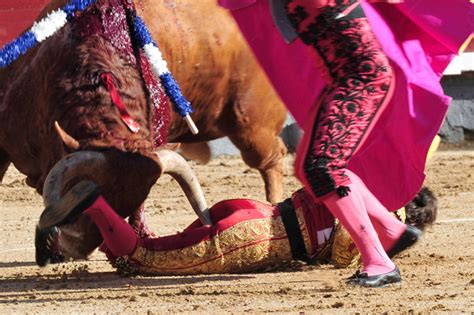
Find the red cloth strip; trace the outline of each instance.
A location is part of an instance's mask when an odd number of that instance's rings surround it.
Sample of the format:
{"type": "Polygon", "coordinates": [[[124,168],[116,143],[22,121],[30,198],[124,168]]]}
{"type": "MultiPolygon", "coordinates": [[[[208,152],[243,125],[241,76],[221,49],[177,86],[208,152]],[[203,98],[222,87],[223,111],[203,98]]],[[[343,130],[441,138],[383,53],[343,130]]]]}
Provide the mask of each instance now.
{"type": "Polygon", "coordinates": [[[140,129],[139,125],[130,115],[128,111],[123,103],[121,99],[118,91],[115,85],[112,75],[109,73],[101,73],[100,78],[104,83],[111,96],[113,102],[119,111],[122,120],[132,132],[137,133],[140,129]]]}

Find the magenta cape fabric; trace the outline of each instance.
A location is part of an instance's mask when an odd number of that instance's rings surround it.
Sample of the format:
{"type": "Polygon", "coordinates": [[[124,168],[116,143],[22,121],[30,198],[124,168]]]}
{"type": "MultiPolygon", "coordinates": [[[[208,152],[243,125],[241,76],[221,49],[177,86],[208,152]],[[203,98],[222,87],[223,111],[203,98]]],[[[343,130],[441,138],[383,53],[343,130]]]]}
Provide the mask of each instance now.
{"type": "MultiPolygon", "coordinates": [[[[426,156],[431,142],[438,131],[446,114],[450,98],[445,96],[439,81],[443,71],[473,31],[473,5],[467,0],[440,0],[434,5],[432,0],[407,0],[402,4],[392,5],[384,3],[369,4],[363,3],[364,10],[381,45],[393,64],[396,78],[396,85],[393,98],[362,147],[350,160],[348,167],[362,178],[368,187],[389,210],[396,210],[411,200],[423,183],[426,156]]],[[[301,127],[313,124],[306,119],[325,83],[316,67],[314,52],[298,40],[289,45],[285,43],[273,23],[269,9],[268,0],[246,1],[241,6],[239,0],[227,1],[235,9],[232,13],[240,28],[275,88],[301,127]]]]}

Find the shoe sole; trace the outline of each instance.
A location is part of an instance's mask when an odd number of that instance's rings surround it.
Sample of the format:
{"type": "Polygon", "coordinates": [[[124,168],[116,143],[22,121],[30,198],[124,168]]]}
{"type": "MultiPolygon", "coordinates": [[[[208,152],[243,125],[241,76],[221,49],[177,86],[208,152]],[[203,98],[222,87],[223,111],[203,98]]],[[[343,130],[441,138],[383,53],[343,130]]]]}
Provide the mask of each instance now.
{"type": "Polygon", "coordinates": [[[43,212],[40,217],[38,225],[39,229],[47,229],[55,226],[67,224],[72,222],[74,218],[78,216],[95,202],[100,195],[99,187],[93,181],[84,180],[75,185],[56,202],[48,206],[43,212]]]}
{"type": "Polygon", "coordinates": [[[395,270],[385,275],[360,278],[353,278],[346,282],[347,284],[357,286],[365,287],[378,288],[385,287],[389,285],[399,285],[401,282],[401,277],[400,272],[397,267],[395,270]],[[374,279],[374,277],[382,277],[384,278],[374,279]]]}
{"type": "Polygon", "coordinates": [[[384,288],[390,286],[401,286],[401,279],[393,281],[391,281],[381,284],[373,285],[365,283],[355,282],[357,281],[348,281],[347,283],[348,285],[361,287],[368,288],[384,288]]]}
{"type": "Polygon", "coordinates": [[[394,287],[401,287],[401,281],[397,281],[399,282],[390,283],[382,285],[378,287],[373,287],[375,288],[379,288],[394,287]]]}

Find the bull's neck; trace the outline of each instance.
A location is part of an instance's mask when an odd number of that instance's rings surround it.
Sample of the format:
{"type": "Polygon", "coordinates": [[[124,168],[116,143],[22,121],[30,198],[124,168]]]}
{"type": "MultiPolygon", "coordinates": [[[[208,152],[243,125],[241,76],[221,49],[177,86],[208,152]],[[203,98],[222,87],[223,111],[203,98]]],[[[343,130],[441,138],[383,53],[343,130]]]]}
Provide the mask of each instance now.
{"type": "Polygon", "coordinates": [[[8,97],[9,91],[10,89],[14,88],[15,84],[19,80],[23,80],[25,76],[21,76],[27,67],[25,65],[29,64],[31,57],[28,53],[16,61],[11,65],[4,69],[0,69],[0,114],[8,108],[8,104],[7,103],[11,102],[10,97],[8,97]]]}
{"type": "Polygon", "coordinates": [[[7,82],[9,71],[8,67],[7,69],[0,69],[0,113],[6,104],[4,104],[5,100],[5,96],[4,98],[6,92],[7,82]]]}
{"type": "Polygon", "coordinates": [[[7,109],[8,106],[7,101],[8,103],[8,98],[7,96],[9,87],[11,87],[14,80],[17,76],[16,66],[15,65],[11,65],[5,69],[0,69],[0,114],[7,109]]]}

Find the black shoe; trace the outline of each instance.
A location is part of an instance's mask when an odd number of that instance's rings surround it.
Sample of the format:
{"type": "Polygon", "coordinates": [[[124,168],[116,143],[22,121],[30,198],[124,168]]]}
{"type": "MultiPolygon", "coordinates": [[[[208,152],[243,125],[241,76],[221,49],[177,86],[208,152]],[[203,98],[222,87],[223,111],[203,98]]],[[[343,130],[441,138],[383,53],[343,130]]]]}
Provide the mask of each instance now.
{"type": "Polygon", "coordinates": [[[37,225],[35,233],[35,251],[36,249],[35,257],[36,263],[41,267],[45,266],[50,263],[59,263],[65,261],[64,256],[60,252],[57,245],[58,237],[60,232],[57,227],[43,229],[38,226],[37,225]]]}
{"type": "Polygon", "coordinates": [[[367,287],[383,287],[389,284],[397,283],[401,283],[401,275],[399,270],[396,266],[393,271],[380,275],[368,276],[367,273],[360,273],[350,278],[347,282],[349,284],[362,286],[367,287]]]}
{"type": "Polygon", "coordinates": [[[407,249],[413,245],[420,239],[422,235],[422,231],[415,227],[410,225],[407,225],[407,227],[405,231],[391,249],[387,251],[387,255],[391,258],[398,254],[399,253],[407,249]]]}
{"type": "Polygon", "coordinates": [[[345,279],[349,281],[350,280],[352,280],[358,278],[361,273],[360,270],[357,270],[354,274],[347,278],[345,279]]]}
{"type": "Polygon", "coordinates": [[[75,185],[59,200],[46,208],[41,215],[38,225],[39,229],[47,229],[55,226],[59,226],[74,222],[77,217],[94,203],[100,195],[100,191],[97,185],[93,181],[84,180],[75,185]]]}

